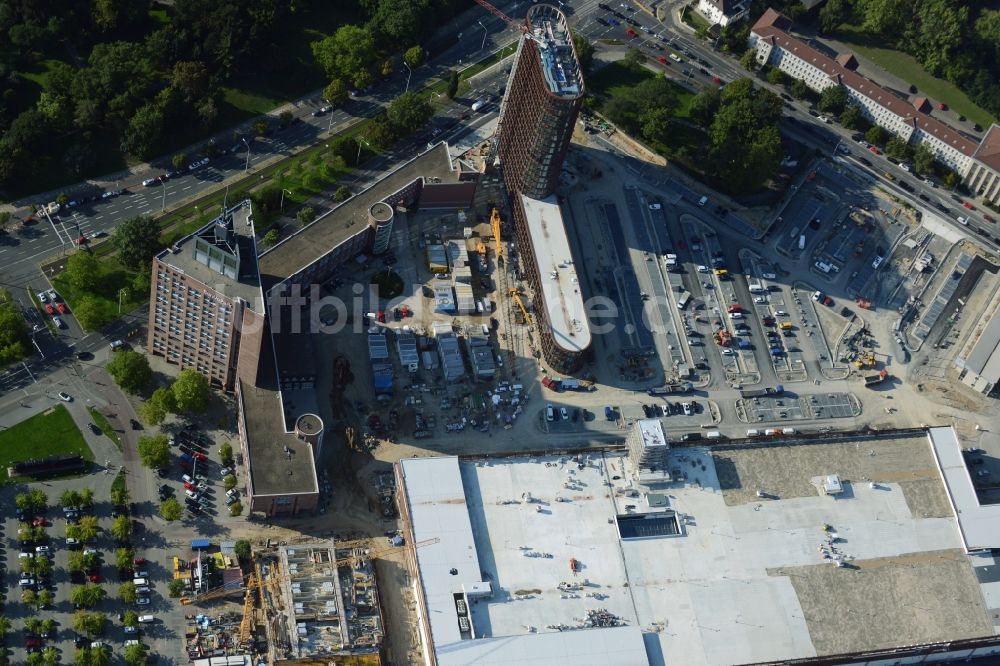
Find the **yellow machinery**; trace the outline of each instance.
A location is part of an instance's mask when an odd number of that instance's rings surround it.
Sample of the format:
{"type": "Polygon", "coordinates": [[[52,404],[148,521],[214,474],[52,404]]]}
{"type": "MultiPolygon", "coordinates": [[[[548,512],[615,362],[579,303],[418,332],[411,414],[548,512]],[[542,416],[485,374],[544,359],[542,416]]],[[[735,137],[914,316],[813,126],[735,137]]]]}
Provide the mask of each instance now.
{"type": "Polygon", "coordinates": [[[869,352],[870,353],[862,353],[854,363],[855,367],[860,370],[866,368],[873,368],[876,364],[874,354],[869,352]]]}
{"type": "Polygon", "coordinates": [[[518,290],[512,287],[509,291],[509,295],[517,305],[524,319],[525,324],[532,325],[533,321],[531,316],[520,297],[518,290]]]}
{"type": "Polygon", "coordinates": [[[501,220],[498,208],[494,207],[491,212],[491,227],[496,246],[496,252],[498,261],[503,258],[504,254],[500,225],[501,225],[501,220]]]}

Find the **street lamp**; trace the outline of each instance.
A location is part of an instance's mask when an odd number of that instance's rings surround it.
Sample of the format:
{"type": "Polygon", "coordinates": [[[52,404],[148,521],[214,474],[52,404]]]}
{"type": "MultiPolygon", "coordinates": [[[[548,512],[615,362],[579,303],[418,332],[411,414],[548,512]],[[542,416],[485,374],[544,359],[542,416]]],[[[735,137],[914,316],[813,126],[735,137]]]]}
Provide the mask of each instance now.
{"type": "Polygon", "coordinates": [[[488,36],[488,31],[487,27],[483,24],[481,20],[476,22],[484,29],[484,36],[480,51],[481,49],[482,51],[485,47],[485,43],[488,36]]]}
{"type": "Polygon", "coordinates": [[[412,75],[412,70],[404,58],[403,62],[404,66],[408,69],[408,75],[406,85],[404,92],[407,92],[410,84],[410,79],[412,75]]]}
{"type": "Polygon", "coordinates": [[[245,137],[241,138],[242,142],[246,145],[247,149],[247,155],[245,169],[245,173],[248,171],[250,155],[251,153],[250,145],[247,141],[245,137]]]}
{"type": "Polygon", "coordinates": [[[359,145],[358,150],[358,154],[356,158],[356,163],[359,163],[360,161],[361,144],[363,144],[370,149],[371,147],[362,137],[358,136],[357,138],[359,145]]]}
{"type": "Polygon", "coordinates": [[[128,292],[126,288],[121,288],[118,293],[119,298],[119,302],[118,313],[120,316],[121,312],[123,299],[128,296],[128,292]]]}
{"type": "Polygon", "coordinates": [[[292,192],[288,190],[283,188],[282,190],[280,204],[279,209],[280,207],[280,212],[284,213],[283,212],[283,203],[284,195],[287,191],[288,194],[292,194],[292,192]]]}

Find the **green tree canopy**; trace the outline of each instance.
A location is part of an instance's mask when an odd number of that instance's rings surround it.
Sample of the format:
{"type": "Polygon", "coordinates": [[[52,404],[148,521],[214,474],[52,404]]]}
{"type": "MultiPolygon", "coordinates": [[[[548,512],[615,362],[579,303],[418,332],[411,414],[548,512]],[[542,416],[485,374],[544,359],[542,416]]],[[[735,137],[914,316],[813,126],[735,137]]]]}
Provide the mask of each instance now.
{"type": "Polygon", "coordinates": [[[182,579],[173,579],[168,584],[168,588],[169,596],[173,598],[180,597],[184,592],[186,588],[186,582],[182,579]]]}
{"type": "Polygon", "coordinates": [[[137,443],[137,449],[141,461],[144,466],[153,469],[165,469],[169,466],[170,450],[169,440],[165,434],[160,434],[147,437],[141,437],[137,443]]]}
{"type": "Polygon", "coordinates": [[[324,90],[324,98],[333,106],[338,107],[348,100],[348,89],[344,79],[339,77],[333,79],[324,90]]]}
{"type": "Polygon", "coordinates": [[[396,132],[402,135],[411,133],[426,123],[433,114],[433,109],[424,95],[411,91],[402,93],[394,99],[387,109],[388,117],[396,132]]]}
{"type": "Polygon", "coordinates": [[[589,74],[592,70],[593,65],[594,49],[593,45],[587,37],[581,33],[574,30],[572,33],[574,49],[575,49],[582,73],[585,75],[589,74]]]}
{"type": "Polygon", "coordinates": [[[359,73],[368,69],[374,62],[376,58],[375,42],[369,29],[353,25],[343,25],[334,34],[310,45],[314,56],[317,62],[330,78],[340,77],[351,80],[356,79],[359,73]]]}
{"type": "Polygon", "coordinates": [[[89,583],[84,585],[73,586],[70,591],[70,601],[74,604],[87,608],[92,608],[98,604],[105,596],[105,591],[102,585],[89,583]]]}
{"type": "Polygon", "coordinates": [[[171,390],[179,413],[201,413],[207,410],[211,393],[208,380],[205,376],[193,369],[188,368],[181,371],[172,385],[171,390]]]}
{"type": "Polygon", "coordinates": [[[119,585],[118,592],[118,598],[123,602],[129,604],[135,603],[138,597],[135,584],[130,580],[119,585]]]}
{"type": "Polygon", "coordinates": [[[106,368],[119,387],[131,394],[138,394],[148,385],[152,376],[152,372],[148,360],[145,355],[132,351],[119,351],[112,354],[106,368]]]}
{"type": "Polygon", "coordinates": [[[124,153],[143,159],[151,157],[159,145],[164,126],[164,116],[162,110],[154,104],[146,104],[137,110],[130,119],[122,137],[121,148],[124,153]]]}
{"type": "Polygon", "coordinates": [[[139,413],[142,419],[147,423],[154,426],[162,423],[165,419],[168,413],[176,412],[177,408],[172,390],[168,388],[158,387],[152,394],[149,399],[141,403],[139,407],[139,413]]]}
{"type": "Polygon", "coordinates": [[[101,284],[101,272],[99,260],[91,252],[81,249],[71,254],[67,261],[65,270],[67,280],[77,289],[87,292],[95,292],[101,284]]]}
{"type": "Polygon", "coordinates": [[[234,545],[234,551],[239,558],[246,560],[250,559],[251,551],[251,545],[249,541],[245,540],[237,540],[234,545]]]}
{"type": "Polygon", "coordinates": [[[131,666],[141,666],[146,663],[148,648],[142,643],[127,645],[123,654],[125,663],[131,666]]]}
{"type": "Polygon", "coordinates": [[[160,503],[160,513],[164,520],[171,522],[178,520],[183,516],[183,508],[179,502],[174,497],[169,497],[160,503]]]}
{"type": "Polygon", "coordinates": [[[114,519],[111,526],[111,533],[118,542],[125,542],[131,537],[132,529],[131,519],[128,516],[124,515],[114,519]]]}
{"type": "Polygon", "coordinates": [[[865,137],[867,142],[874,145],[882,145],[886,139],[886,133],[884,129],[878,125],[874,125],[866,131],[865,137]]]}
{"type": "Polygon", "coordinates": [[[828,87],[822,91],[818,105],[821,111],[838,115],[844,110],[848,103],[848,95],[846,87],[841,85],[836,85],[828,87]]]}
{"type": "Polygon", "coordinates": [[[914,167],[917,173],[922,174],[928,174],[933,172],[935,157],[926,144],[922,143],[917,146],[913,152],[913,157],[914,167]]]}
{"type": "Polygon", "coordinates": [[[125,220],[117,226],[111,238],[111,242],[118,254],[118,259],[123,265],[132,270],[138,270],[146,265],[151,259],[162,247],[159,237],[160,233],[158,223],[149,217],[137,216],[125,220]]]}
{"type": "Polygon", "coordinates": [[[791,90],[792,94],[795,98],[800,100],[805,98],[809,92],[809,86],[801,79],[795,79],[791,85],[791,90]]]}
{"type": "Polygon", "coordinates": [[[861,122],[862,116],[860,108],[854,104],[849,104],[840,115],[839,120],[842,126],[852,130],[857,128],[861,122]]]}
{"type": "Polygon", "coordinates": [[[416,45],[406,50],[403,57],[404,62],[411,67],[416,67],[422,64],[425,56],[424,48],[419,45],[416,45]]]}

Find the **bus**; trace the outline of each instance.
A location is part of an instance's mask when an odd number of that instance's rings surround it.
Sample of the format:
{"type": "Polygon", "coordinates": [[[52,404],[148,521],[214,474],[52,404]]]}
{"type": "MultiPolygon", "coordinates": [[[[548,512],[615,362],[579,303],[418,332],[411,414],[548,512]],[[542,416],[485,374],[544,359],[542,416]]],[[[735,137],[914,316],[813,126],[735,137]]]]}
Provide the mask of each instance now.
{"type": "Polygon", "coordinates": [[[685,290],[680,296],[677,302],[677,306],[679,310],[685,309],[691,298],[691,294],[685,290]]]}

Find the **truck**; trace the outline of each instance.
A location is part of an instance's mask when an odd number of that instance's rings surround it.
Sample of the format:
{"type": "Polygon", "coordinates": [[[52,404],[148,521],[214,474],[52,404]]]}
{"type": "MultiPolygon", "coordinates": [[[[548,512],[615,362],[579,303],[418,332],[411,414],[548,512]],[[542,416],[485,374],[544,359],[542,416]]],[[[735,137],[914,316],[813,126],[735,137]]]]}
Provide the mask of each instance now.
{"type": "Polygon", "coordinates": [[[685,290],[680,296],[677,301],[677,307],[679,310],[683,310],[691,300],[691,294],[685,290]]]}
{"type": "Polygon", "coordinates": [[[741,398],[745,398],[743,399],[782,395],[784,392],[783,385],[778,384],[774,387],[768,387],[757,389],[746,389],[740,390],[741,398]]]}
{"type": "Polygon", "coordinates": [[[673,394],[680,394],[687,393],[693,390],[693,384],[689,382],[668,384],[660,387],[648,389],[647,394],[651,396],[659,396],[673,394]]]}
{"type": "Polygon", "coordinates": [[[664,265],[669,272],[677,267],[677,259],[678,259],[676,254],[669,253],[664,256],[664,265]]]}
{"type": "Polygon", "coordinates": [[[558,379],[554,379],[544,375],[541,384],[552,391],[559,392],[563,390],[562,380],[558,379]]]}
{"type": "Polygon", "coordinates": [[[564,378],[559,380],[562,390],[581,391],[591,391],[595,389],[593,383],[585,380],[580,380],[572,378],[564,378]]]}
{"type": "Polygon", "coordinates": [[[754,294],[758,294],[766,292],[765,288],[759,281],[755,279],[751,279],[749,282],[749,289],[750,293],[754,294]]]}
{"type": "Polygon", "coordinates": [[[869,388],[882,383],[888,376],[887,370],[883,368],[879,373],[865,376],[864,379],[864,385],[869,388]]]}

